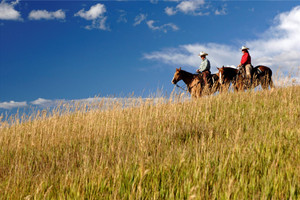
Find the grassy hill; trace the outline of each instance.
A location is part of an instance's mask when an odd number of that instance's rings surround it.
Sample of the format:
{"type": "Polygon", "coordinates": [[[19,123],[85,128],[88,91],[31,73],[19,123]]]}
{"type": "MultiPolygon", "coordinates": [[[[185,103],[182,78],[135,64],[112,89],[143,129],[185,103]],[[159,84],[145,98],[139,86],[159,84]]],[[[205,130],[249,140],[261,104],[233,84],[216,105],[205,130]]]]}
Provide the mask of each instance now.
{"type": "Polygon", "coordinates": [[[131,199],[290,199],[300,199],[300,85],[286,88],[279,88],[267,91],[222,94],[193,101],[178,101],[162,99],[158,102],[137,100],[133,105],[141,105],[124,108],[116,102],[110,109],[102,110],[100,101],[97,109],[91,109],[81,105],[73,112],[66,106],[62,106],[63,110],[54,110],[50,115],[45,112],[39,113],[26,122],[15,121],[10,127],[3,121],[0,130],[0,199],[131,199]]]}

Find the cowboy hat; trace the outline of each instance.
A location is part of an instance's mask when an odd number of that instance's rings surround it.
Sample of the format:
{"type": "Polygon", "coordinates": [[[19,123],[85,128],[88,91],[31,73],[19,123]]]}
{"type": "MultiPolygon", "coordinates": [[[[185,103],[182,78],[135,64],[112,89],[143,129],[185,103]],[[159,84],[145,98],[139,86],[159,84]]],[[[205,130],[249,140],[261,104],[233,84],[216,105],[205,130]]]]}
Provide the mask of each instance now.
{"type": "Polygon", "coordinates": [[[245,50],[249,50],[250,49],[245,46],[242,46],[241,51],[245,50]]]}
{"type": "Polygon", "coordinates": [[[208,54],[204,52],[200,52],[198,56],[201,56],[199,57],[204,56],[208,55],[208,54]]]}

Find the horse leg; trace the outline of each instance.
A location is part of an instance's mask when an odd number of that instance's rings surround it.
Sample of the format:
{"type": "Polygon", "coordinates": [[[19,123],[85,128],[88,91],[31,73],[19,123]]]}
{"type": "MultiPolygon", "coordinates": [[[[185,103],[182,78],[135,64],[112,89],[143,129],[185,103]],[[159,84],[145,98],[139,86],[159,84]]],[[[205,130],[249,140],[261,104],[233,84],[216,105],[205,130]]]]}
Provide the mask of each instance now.
{"type": "Polygon", "coordinates": [[[225,87],[226,91],[229,92],[230,82],[226,84],[225,87]]]}
{"type": "Polygon", "coordinates": [[[266,82],[264,81],[262,81],[261,84],[263,90],[266,90],[267,88],[266,82]]]}
{"type": "Polygon", "coordinates": [[[272,78],[272,77],[270,77],[269,80],[269,85],[271,89],[276,87],[274,85],[273,83],[272,78]]]}
{"type": "Polygon", "coordinates": [[[193,93],[195,94],[195,98],[200,98],[202,95],[202,89],[201,84],[199,85],[194,88],[193,89],[193,93]]]}
{"type": "Polygon", "coordinates": [[[220,86],[219,82],[215,82],[212,86],[211,93],[212,91],[212,94],[218,91],[220,91],[220,86]]]}
{"type": "Polygon", "coordinates": [[[234,89],[235,92],[239,92],[239,88],[238,84],[235,84],[234,89]]]}
{"type": "Polygon", "coordinates": [[[267,82],[268,84],[267,75],[266,77],[262,77],[261,80],[261,85],[264,90],[268,89],[268,85],[267,82]]]}
{"type": "Polygon", "coordinates": [[[228,83],[225,83],[221,85],[220,88],[220,92],[221,92],[224,93],[222,92],[228,91],[228,83]]]}
{"type": "Polygon", "coordinates": [[[240,84],[238,80],[236,81],[235,82],[233,86],[235,92],[239,92],[240,88],[240,84]]]}
{"type": "Polygon", "coordinates": [[[252,82],[252,86],[253,88],[257,87],[260,83],[260,78],[255,72],[253,75],[252,82]]]}

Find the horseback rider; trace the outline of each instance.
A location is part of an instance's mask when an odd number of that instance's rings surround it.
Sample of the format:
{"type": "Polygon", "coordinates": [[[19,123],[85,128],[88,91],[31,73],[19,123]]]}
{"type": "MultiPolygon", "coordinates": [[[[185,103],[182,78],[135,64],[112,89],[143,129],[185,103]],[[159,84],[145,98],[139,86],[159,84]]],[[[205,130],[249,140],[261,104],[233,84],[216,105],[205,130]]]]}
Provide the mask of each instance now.
{"type": "Polygon", "coordinates": [[[205,85],[208,85],[208,80],[210,76],[211,72],[210,71],[210,62],[206,57],[208,54],[204,52],[200,52],[198,56],[201,57],[202,61],[199,67],[196,72],[202,74],[205,85]]]}
{"type": "Polygon", "coordinates": [[[238,65],[238,69],[243,72],[244,78],[245,76],[247,80],[248,80],[251,85],[252,81],[252,70],[253,68],[251,64],[251,57],[248,50],[250,49],[245,46],[242,46],[241,51],[243,52],[243,56],[242,56],[240,64],[238,65]]]}

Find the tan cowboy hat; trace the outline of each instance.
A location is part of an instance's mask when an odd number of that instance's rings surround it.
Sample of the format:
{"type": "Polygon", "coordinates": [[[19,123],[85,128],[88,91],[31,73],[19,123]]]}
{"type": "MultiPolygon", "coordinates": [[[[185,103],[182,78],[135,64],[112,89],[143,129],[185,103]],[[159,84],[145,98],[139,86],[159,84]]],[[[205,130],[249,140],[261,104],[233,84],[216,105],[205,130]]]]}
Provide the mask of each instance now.
{"type": "Polygon", "coordinates": [[[245,50],[249,50],[249,48],[245,46],[242,46],[241,51],[245,50]]]}
{"type": "Polygon", "coordinates": [[[201,56],[199,57],[203,56],[207,56],[208,54],[204,52],[200,52],[198,56],[201,56]]]}

